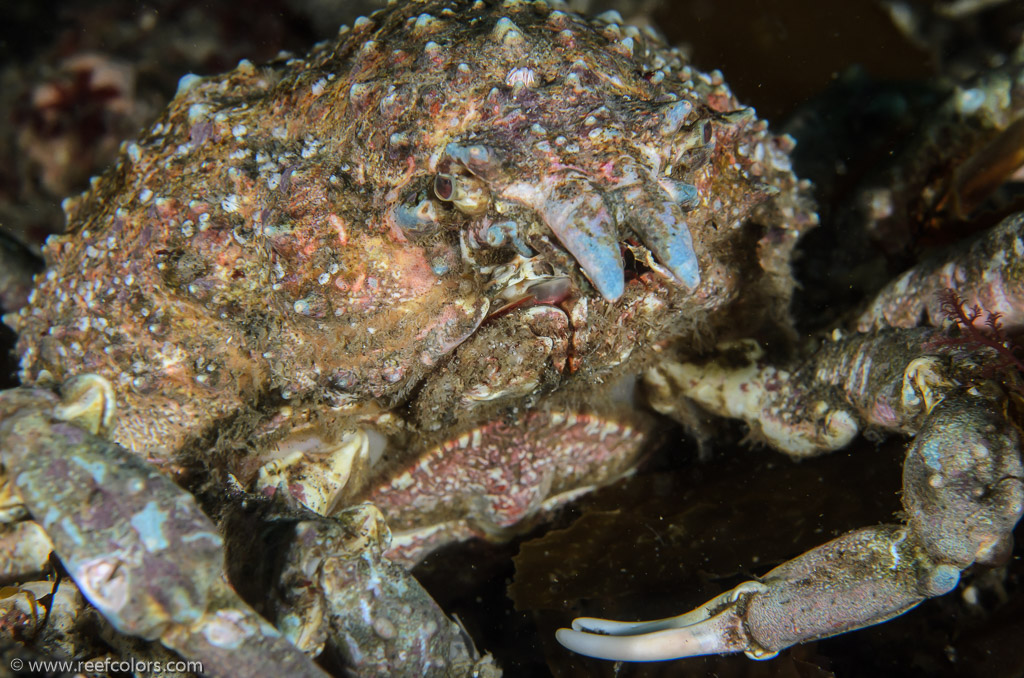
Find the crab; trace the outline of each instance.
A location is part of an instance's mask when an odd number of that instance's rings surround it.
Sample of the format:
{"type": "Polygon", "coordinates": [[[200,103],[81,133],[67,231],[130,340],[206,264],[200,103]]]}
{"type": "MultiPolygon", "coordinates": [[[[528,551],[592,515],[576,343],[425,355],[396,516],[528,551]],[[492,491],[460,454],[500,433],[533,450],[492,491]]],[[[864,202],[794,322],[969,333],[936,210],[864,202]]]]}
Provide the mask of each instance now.
{"type": "MultiPolygon", "coordinates": [[[[323,674],[310,657],[331,654],[364,674],[487,674],[494,670],[403,569],[441,545],[468,538],[507,539],[581,493],[632,472],[658,433],[661,419],[695,402],[721,415],[744,418],[770,445],[798,457],[843,447],[864,427],[915,434],[905,465],[906,524],[861,529],[823,545],[683,616],[642,625],[583,618],[557,636],[566,647],[597,657],[644,660],[737,650],[764,659],[795,643],[879,623],[955,586],[961,569],[1003,557],[1024,504],[1018,433],[998,379],[977,377],[991,358],[985,351],[939,344],[940,329],[873,329],[863,334],[834,333],[806,363],[794,358],[791,257],[801,235],[816,225],[809,184],[792,174],[792,138],[774,133],[733,95],[720,73],[700,73],[652,32],[625,25],[615,12],[590,19],[540,1],[417,0],[361,18],[302,58],[286,55],[263,67],[244,61],[222,77],[185,76],[168,108],[83,195],[65,201],[68,231],[45,245],[47,265],[25,307],[4,319],[19,335],[22,387],[0,395],[0,452],[8,484],[5,520],[38,520],[79,590],[119,633],[159,641],[214,674],[323,674]],[[245,601],[231,587],[270,555],[243,560],[231,540],[285,530],[290,530],[274,600],[245,601]]],[[[1011,220],[990,235],[960,282],[967,295],[1020,287],[1024,272],[999,257],[997,246],[1022,246],[1021,221],[1011,220]]],[[[880,316],[896,303],[879,296],[880,316]]]]}

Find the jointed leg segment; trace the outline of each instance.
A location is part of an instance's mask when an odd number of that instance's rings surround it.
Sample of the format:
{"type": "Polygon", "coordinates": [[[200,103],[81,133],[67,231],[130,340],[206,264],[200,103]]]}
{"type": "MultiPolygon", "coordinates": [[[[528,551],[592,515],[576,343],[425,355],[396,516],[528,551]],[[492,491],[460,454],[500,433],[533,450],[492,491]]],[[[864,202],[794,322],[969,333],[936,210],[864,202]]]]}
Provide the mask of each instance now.
{"type": "Polygon", "coordinates": [[[774,444],[797,457],[840,447],[864,424],[896,431],[917,431],[904,460],[903,499],[907,522],[854,530],[782,564],[756,582],[748,582],[679,617],[644,623],[621,623],[585,618],[558,632],[558,640],[569,649],[599,658],[641,661],[740,651],[762,660],[791,645],[880,623],[907,611],[925,599],[946,593],[956,587],[962,570],[975,563],[996,563],[1010,552],[1012,530],[1024,510],[1024,476],[1020,455],[1020,433],[1007,416],[1004,402],[961,379],[964,356],[932,349],[935,330],[915,330],[862,335],[831,343],[792,373],[755,363],[738,368],[673,364],[647,375],[655,405],[667,410],[671,393],[693,398],[712,411],[745,418],[774,444]]]}

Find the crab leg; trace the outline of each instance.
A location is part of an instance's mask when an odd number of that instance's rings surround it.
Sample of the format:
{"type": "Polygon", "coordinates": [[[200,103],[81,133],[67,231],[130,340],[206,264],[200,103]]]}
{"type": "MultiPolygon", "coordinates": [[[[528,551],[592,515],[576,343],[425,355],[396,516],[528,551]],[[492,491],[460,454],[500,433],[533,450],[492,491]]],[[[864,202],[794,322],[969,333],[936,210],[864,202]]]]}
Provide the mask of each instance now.
{"type": "Polygon", "coordinates": [[[277,624],[296,646],[318,654],[326,647],[329,656],[343,657],[347,676],[363,678],[401,674],[430,678],[457,676],[495,678],[502,674],[489,655],[480,656],[464,628],[446,614],[405,568],[384,557],[392,537],[381,512],[370,503],[349,507],[329,519],[294,508],[289,515],[259,519],[261,524],[273,526],[272,534],[293,533],[294,537],[268,539],[264,544],[282,563],[272,607],[277,624]]]}
{"type": "Polygon", "coordinates": [[[1000,313],[1002,324],[1008,331],[1024,328],[1024,214],[1019,213],[1009,217],[970,243],[928,258],[902,274],[879,291],[870,307],[857,320],[858,329],[864,333],[875,327],[915,327],[924,315],[932,326],[941,326],[945,319],[941,306],[940,292],[954,288],[965,300],[967,307],[978,305],[992,312],[1000,313]]]}
{"type": "MultiPolygon", "coordinates": [[[[668,378],[664,370],[653,378],[655,391],[671,382],[713,409],[732,396],[739,398],[760,389],[760,412],[771,420],[776,437],[799,455],[832,447],[835,437],[814,434],[830,427],[826,421],[840,411],[849,426],[863,421],[893,429],[918,428],[904,461],[903,495],[906,523],[875,526],[853,531],[786,562],[756,582],[748,582],[679,617],[639,625],[581,618],[558,632],[558,640],[569,649],[599,658],[641,661],[740,651],[755,659],[768,659],[791,645],[880,623],[899,615],[928,598],[944,594],[956,587],[961,571],[975,563],[998,563],[1010,553],[1013,529],[1024,510],[1024,475],[1020,455],[1020,436],[996,396],[958,385],[957,356],[928,355],[930,330],[855,337],[826,346],[808,365],[791,374],[759,368],[710,369],[706,366],[675,366],[703,371],[712,383],[678,382],[679,368],[668,378]]],[[[754,408],[751,400],[739,407],[754,408]]]]}
{"type": "Polygon", "coordinates": [[[263,675],[324,676],[323,672],[236,595],[224,578],[222,541],[213,523],[200,511],[193,498],[156,470],[122,448],[94,434],[109,424],[109,384],[95,378],[72,385],[69,402],[59,403],[53,393],[37,389],[16,389],[0,394],[0,456],[27,510],[44,526],[66,568],[83,593],[120,632],[162,642],[185,657],[201,661],[208,676],[259,676],[263,675]]]}
{"type": "Polygon", "coordinates": [[[907,611],[926,598],[947,592],[957,584],[959,569],[904,557],[916,550],[899,526],[887,525],[851,532],[778,567],[758,582],[746,582],[692,612],[653,624],[664,629],[647,631],[644,624],[615,627],[604,620],[576,619],[572,630],[560,629],[556,637],[566,648],[586,655],[606,659],[637,661],[653,661],[700,655],[744,652],[752,659],[769,659],[791,645],[880,623],[907,611]],[[693,619],[708,614],[714,615],[700,622],[693,619]],[[924,573],[923,582],[919,582],[919,571],[924,573]]]}

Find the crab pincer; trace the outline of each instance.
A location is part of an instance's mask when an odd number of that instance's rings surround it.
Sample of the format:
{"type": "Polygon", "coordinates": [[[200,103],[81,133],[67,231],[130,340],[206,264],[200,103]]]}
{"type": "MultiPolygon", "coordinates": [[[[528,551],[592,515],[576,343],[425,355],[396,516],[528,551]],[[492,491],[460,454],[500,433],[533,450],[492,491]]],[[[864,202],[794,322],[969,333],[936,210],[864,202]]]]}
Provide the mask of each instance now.
{"type": "MultiPolygon", "coordinates": [[[[924,354],[934,331],[923,330],[905,334],[903,350],[895,349],[894,332],[855,337],[826,346],[819,356],[792,374],[781,373],[794,391],[809,392],[808,375],[814,374],[819,388],[831,380],[844,391],[845,408],[863,423],[895,429],[917,429],[904,459],[903,488],[904,523],[881,525],[854,530],[780,565],[758,580],[746,582],[686,614],[656,621],[632,623],[582,617],[557,633],[558,641],[575,652],[603,659],[649,661],[742,651],[753,659],[768,659],[792,645],[878,624],[902,614],[927,599],[956,589],[962,571],[974,564],[997,564],[1006,560],[1012,548],[1012,531],[1024,511],[1024,472],[1020,456],[1020,437],[997,390],[966,386],[957,361],[924,354]],[[852,362],[864,367],[850,370],[852,362]]],[[[793,451],[808,452],[809,438],[797,429],[819,429],[830,407],[821,407],[820,421],[798,421],[785,409],[797,405],[776,400],[765,391],[759,417],[788,425],[793,451]]],[[[757,390],[758,378],[742,381],[747,390],[757,390]]],[[[728,378],[722,378],[720,396],[728,396],[728,378]]]]}

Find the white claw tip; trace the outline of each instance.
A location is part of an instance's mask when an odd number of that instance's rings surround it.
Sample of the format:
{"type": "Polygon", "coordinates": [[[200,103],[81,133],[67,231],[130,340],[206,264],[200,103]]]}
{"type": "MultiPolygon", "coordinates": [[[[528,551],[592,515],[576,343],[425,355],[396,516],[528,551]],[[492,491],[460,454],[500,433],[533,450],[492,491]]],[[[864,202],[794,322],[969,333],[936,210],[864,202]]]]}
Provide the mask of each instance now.
{"type": "Polygon", "coordinates": [[[556,633],[556,640],[569,650],[591,657],[619,661],[659,661],[712,654],[722,654],[742,651],[751,652],[751,645],[746,637],[741,619],[733,604],[740,595],[760,591],[764,586],[756,582],[748,582],[711,600],[703,606],[685,614],[658,620],[639,622],[620,622],[595,618],[578,618],[573,621],[571,629],[559,629],[556,633]]]}
{"type": "Polygon", "coordinates": [[[590,633],[563,628],[556,631],[556,638],[560,644],[570,650],[583,655],[606,660],[643,662],[650,661],[662,661],[697,655],[708,654],[709,648],[704,647],[699,636],[686,629],[670,629],[639,635],[619,636],[590,633]]]}

